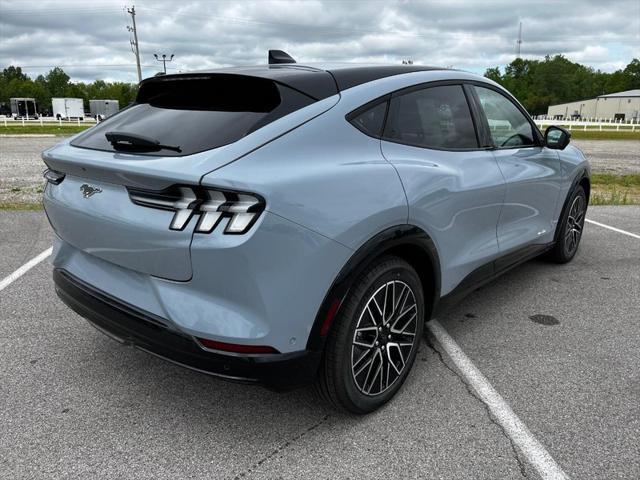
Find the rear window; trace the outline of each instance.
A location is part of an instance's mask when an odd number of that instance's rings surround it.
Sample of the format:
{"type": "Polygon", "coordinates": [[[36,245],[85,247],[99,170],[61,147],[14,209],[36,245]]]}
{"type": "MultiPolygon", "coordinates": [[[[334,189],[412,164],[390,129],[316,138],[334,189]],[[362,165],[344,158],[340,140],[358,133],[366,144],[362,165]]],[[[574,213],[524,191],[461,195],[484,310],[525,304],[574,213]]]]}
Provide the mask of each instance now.
{"type": "Polygon", "coordinates": [[[202,76],[182,76],[153,79],[142,83],[135,103],[77,137],[71,144],[78,147],[108,151],[127,151],[156,156],[179,156],[197,153],[232,143],[254,131],[290,113],[315,102],[313,98],[286,86],[265,78],[226,74],[202,76]],[[134,142],[138,137],[147,142],[127,147],[127,142],[112,144],[106,135],[113,132],[134,142]],[[157,147],[149,148],[149,140],[154,141],[157,147]]]}

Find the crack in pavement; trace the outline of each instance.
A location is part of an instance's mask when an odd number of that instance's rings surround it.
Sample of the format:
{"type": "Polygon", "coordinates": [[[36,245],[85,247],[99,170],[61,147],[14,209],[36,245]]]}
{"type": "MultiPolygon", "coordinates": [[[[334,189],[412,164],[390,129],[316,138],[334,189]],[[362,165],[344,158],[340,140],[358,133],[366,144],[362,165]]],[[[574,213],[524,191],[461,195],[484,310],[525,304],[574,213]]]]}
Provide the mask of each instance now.
{"type": "Polygon", "coordinates": [[[434,352],[444,367],[448,370],[462,383],[469,394],[471,396],[481,404],[486,413],[490,423],[498,427],[502,434],[508,441],[510,445],[516,462],[521,475],[524,478],[529,478],[527,473],[525,464],[520,457],[516,446],[512,439],[507,434],[504,428],[497,421],[487,405],[481,400],[473,389],[459,373],[458,371],[448,365],[444,358],[442,353],[435,346],[430,334],[426,332],[424,336],[427,347],[434,352]]]}
{"type": "Polygon", "coordinates": [[[248,468],[234,477],[234,480],[238,480],[247,476],[254,472],[257,468],[274,456],[285,450],[293,444],[297,442],[309,433],[318,428],[328,420],[331,415],[327,414],[319,421],[309,427],[294,437],[285,442],[253,464],[248,468]]]}

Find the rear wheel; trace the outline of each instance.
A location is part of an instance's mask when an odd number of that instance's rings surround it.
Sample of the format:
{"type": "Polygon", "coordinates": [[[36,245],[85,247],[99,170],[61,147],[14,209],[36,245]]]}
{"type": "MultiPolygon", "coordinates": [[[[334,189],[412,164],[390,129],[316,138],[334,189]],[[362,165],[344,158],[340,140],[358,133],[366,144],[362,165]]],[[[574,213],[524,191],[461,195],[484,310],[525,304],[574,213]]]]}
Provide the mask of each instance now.
{"type": "Polygon", "coordinates": [[[551,259],[559,263],[566,263],[572,260],[578,249],[581,238],[584,225],[587,207],[587,201],[585,192],[582,186],[578,185],[574,190],[571,197],[566,210],[558,226],[558,234],[555,245],[550,252],[551,259]]]}
{"type": "Polygon", "coordinates": [[[414,269],[405,261],[396,257],[384,257],[366,270],[356,282],[355,287],[344,301],[341,310],[329,335],[318,380],[318,385],[322,394],[337,407],[359,414],[371,412],[390,400],[401,387],[415,360],[423,330],[424,316],[424,301],[421,282],[414,269]]]}

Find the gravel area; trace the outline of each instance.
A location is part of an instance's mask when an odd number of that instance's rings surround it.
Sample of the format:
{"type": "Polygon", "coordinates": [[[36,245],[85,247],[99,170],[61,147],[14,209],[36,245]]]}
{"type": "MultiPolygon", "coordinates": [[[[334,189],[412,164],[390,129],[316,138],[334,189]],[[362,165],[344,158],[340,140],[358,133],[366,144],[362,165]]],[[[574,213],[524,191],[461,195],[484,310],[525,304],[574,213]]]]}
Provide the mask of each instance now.
{"type": "Polygon", "coordinates": [[[625,174],[640,173],[640,141],[636,140],[572,140],[572,143],[581,149],[590,162],[594,172],[602,173],[625,174]]]}
{"type": "MultiPolygon", "coordinates": [[[[0,203],[39,203],[43,184],[42,173],[45,167],[40,157],[42,151],[60,141],[60,137],[0,137],[0,203]]],[[[613,173],[619,174],[640,173],[640,141],[634,140],[573,140],[574,144],[582,149],[591,162],[594,172],[613,173]]]]}
{"type": "Polygon", "coordinates": [[[0,137],[0,203],[33,203],[40,202],[43,185],[42,171],[46,168],[40,157],[42,151],[54,145],[60,141],[61,137],[0,137]]]}

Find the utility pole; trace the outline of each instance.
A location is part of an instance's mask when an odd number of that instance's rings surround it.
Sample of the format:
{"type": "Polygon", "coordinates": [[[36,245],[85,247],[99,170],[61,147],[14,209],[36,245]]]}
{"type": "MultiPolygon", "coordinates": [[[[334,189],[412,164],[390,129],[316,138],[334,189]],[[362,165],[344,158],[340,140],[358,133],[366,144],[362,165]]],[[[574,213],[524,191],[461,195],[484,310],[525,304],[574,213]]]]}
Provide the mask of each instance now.
{"type": "Polygon", "coordinates": [[[517,42],[516,51],[516,58],[520,59],[521,55],[522,33],[522,22],[520,22],[519,25],[519,30],[517,42]]]}
{"type": "Polygon", "coordinates": [[[133,33],[134,40],[131,43],[133,52],[136,56],[137,72],[139,84],[142,79],[140,61],[139,48],[137,34],[135,15],[135,5],[131,9],[127,9],[127,13],[131,14],[133,27],[127,27],[129,31],[133,33]]]}
{"type": "Polygon", "coordinates": [[[171,62],[174,56],[172,53],[168,59],[166,54],[162,54],[160,58],[158,54],[154,54],[155,59],[160,62],[160,60],[163,64],[163,65],[164,74],[166,74],[166,62],[171,62]]]}

